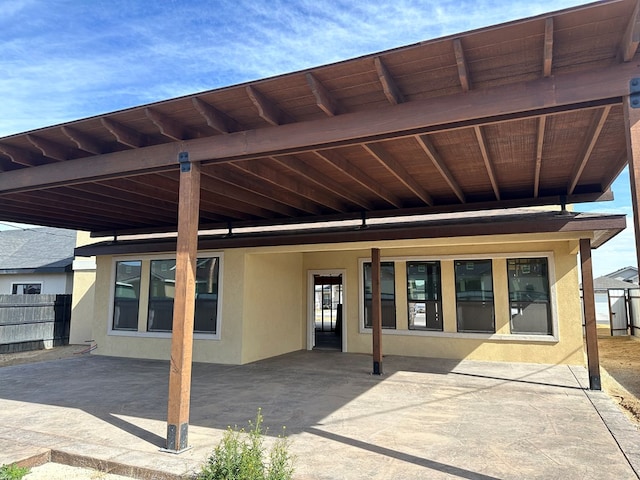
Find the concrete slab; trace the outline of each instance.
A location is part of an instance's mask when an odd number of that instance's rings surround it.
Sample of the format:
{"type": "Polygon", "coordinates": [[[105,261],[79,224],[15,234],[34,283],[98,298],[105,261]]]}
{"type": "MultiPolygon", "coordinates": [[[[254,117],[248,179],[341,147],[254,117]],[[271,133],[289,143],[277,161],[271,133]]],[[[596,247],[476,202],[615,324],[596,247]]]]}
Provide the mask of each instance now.
{"type": "Polygon", "coordinates": [[[633,467],[640,456],[640,433],[605,394],[585,391],[587,376],[583,368],[560,366],[384,357],[384,376],[371,376],[371,356],[330,352],[299,352],[244,366],[194,364],[189,442],[193,449],[178,455],[159,452],[165,440],[168,380],[168,362],[90,356],[0,368],[0,463],[7,463],[48,450],[56,461],[100,468],[138,478],[174,478],[197,471],[230,425],[246,426],[260,407],[270,434],[277,435],[285,425],[296,460],[296,479],[418,479],[519,479],[523,478],[638,479],[633,467]]]}

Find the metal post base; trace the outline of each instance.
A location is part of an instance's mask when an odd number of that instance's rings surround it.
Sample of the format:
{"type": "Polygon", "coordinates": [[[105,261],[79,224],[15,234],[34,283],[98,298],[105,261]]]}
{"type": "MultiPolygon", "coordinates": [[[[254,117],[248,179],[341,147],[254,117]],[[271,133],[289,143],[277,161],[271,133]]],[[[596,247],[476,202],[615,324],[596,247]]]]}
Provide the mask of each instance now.
{"type": "Polygon", "coordinates": [[[188,423],[184,423],[180,425],[179,432],[176,425],[170,424],[167,425],[167,447],[159,451],[170,453],[179,454],[192,448],[188,446],[188,423]]]}
{"type": "Polygon", "coordinates": [[[373,364],[373,374],[376,375],[382,375],[382,363],[380,362],[374,361],[373,364]]]}
{"type": "Polygon", "coordinates": [[[601,378],[598,374],[597,376],[590,376],[589,379],[589,389],[591,390],[595,390],[600,391],[601,389],[601,378]]]}

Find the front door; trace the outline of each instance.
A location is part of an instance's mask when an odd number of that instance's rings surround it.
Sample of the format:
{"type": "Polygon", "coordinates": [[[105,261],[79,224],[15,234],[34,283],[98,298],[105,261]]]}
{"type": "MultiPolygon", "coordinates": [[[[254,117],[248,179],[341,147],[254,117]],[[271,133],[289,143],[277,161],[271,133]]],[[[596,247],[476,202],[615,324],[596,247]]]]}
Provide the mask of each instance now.
{"type": "Polygon", "coordinates": [[[318,272],[313,274],[313,292],[311,302],[311,326],[313,334],[312,343],[313,349],[342,351],[343,313],[343,275],[339,273],[332,273],[318,272]]]}

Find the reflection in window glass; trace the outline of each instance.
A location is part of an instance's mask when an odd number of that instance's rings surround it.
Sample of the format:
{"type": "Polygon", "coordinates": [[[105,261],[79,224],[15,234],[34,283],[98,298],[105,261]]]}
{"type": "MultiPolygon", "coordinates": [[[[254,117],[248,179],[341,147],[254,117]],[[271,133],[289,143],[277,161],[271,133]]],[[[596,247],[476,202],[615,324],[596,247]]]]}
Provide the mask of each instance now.
{"type": "MultiPolygon", "coordinates": [[[[175,259],[167,260],[151,260],[148,316],[147,323],[147,331],[164,332],[172,332],[173,320],[173,311],[175,292],[175,275],[176,263],[175,259]]],[[[196,296],[194,326],[194,332],[216,333],[217,318],[219,263],[218,258],[198,258],[197,262],[196,275],[196,296]]]]}
{"type": "Polygon", "coordinates": [[[521,259],[508,259],[507,263],[511,320],[511,333],[552,335],[550,304],[548,269],[548,262],[546,258],[525,258],[521,259]]]}
{"type": "MultiPolygon", "coordinates": [[[[396,329],[395,304],[395,275],[393,262],[381,262],[381,287],[382,319],[382,328],[396,329]]],[[[372,328],[372,273],[371,262],[363,263],[364,273],[364,319],[366,328],[372,328]]]]}
{"type": "Polygon", "coordinates": [[[440,270],[440,262],[436,261],[415,261],[406,263],[407,277],[407,285],[409,329],[438,330],[443,330],[442,313],[440,270]]]}
{"type": "Polygon", "coordinates": [[[138,317],[141,269],[141,261],[118,261],[116,264],[116,273],[114,303],[113,330],[130,330],[137,331],[138,327],[138,317]]]}
{"type": "Polygon", "coordinates": [[[491,260],[463,260],[455,262],[457,317],[457,327],[459,332],[472,332],[495,333],[495,318],[493,294],[492,265],[491,260]]]}
{"type": "Polygon", "coordinates": [[[42,283],[16,283],[18,284],[13,284],[12,289],[12,294],[21,294],[19,295],[28,294],[41,294],[42,287],[42,283]]]}

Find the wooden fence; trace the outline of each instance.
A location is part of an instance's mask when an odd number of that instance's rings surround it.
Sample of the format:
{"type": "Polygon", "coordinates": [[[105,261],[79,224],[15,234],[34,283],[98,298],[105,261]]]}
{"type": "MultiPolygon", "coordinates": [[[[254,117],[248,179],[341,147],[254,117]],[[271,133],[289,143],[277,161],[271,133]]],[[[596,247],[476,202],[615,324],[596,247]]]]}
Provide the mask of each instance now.
{"type": "Polygon", "coordinates": [[[40,294],[38,295],[0,295],[0,353],[6,353],[33,350],[68,344],[69,338],[71,311],[71,295],[40,294]]]}

